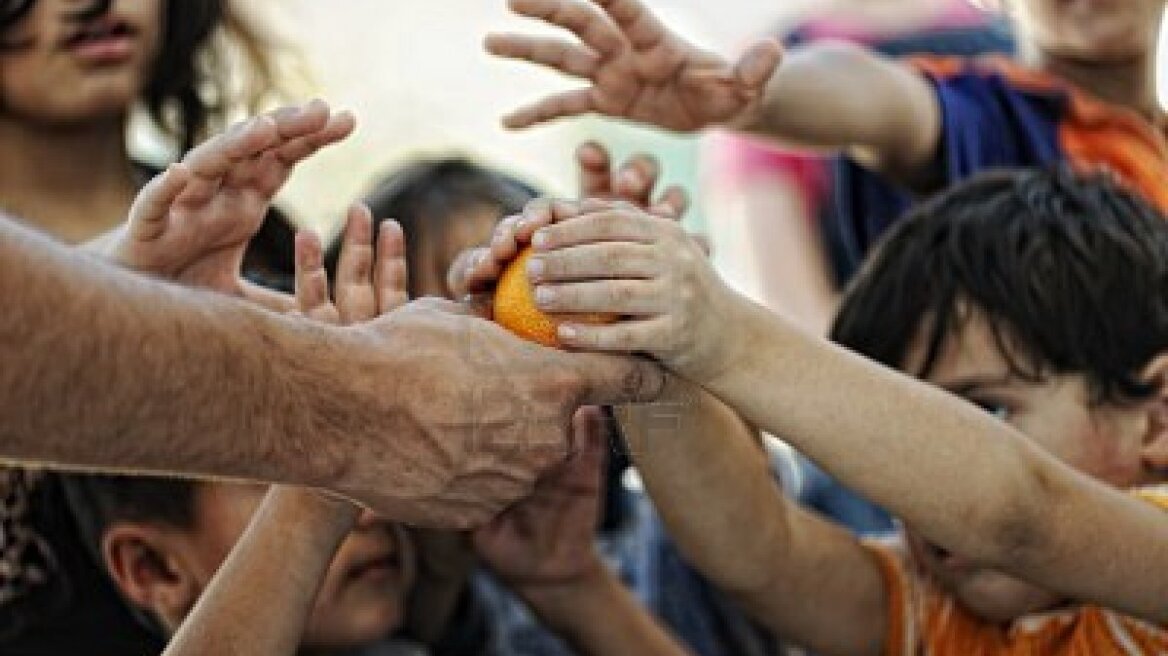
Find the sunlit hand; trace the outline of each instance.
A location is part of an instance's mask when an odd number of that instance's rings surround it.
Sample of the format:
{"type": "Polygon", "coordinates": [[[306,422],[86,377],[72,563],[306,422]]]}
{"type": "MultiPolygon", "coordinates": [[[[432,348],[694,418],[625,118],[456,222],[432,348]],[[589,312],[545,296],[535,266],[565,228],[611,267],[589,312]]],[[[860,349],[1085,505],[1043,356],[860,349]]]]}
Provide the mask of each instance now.
{"type": "Polygon", "coordinates": [[[697,48],[663,25],[639,0],[510,0],[513,12],[564,28],[580,39],[578,43],[555,38],[510,34],[491,34],[486,40],[487,51],[498,56],[532,62],[590,82],[585,88],[550,95],[506,116],[503,123],[510,128],[524,128],[558,118],[593,113],[622,118],[677,131],[693,131],[739,119],[753,110],[781,59],[781,48],[774,40],[759,41],[733,65],[718,55],[697,48]]]}

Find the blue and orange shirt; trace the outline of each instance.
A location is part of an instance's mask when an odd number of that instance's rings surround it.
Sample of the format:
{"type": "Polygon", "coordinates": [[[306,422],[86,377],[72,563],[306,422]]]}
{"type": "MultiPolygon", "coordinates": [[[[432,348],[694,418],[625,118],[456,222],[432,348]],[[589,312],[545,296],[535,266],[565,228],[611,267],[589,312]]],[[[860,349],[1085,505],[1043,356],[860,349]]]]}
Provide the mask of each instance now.
{"type": "MultiPolygon", "coordinates": [[[[1024,67],[1004,57],[995,56],[975,59],[921,57],[904,60],[932,81],[942,112],[942,141],[938,160],[941,188],[991,168],[1047,166],[1064,161],[1083,171],[1107,169],[1168,213],[1168,132],[1159,129],[1134,111],[1106,103],[1048,74],[1024,67]]],[[[841,159],[836,182],[838,214],[851,255],[860,260],[882,233],[917,199],[912,194],[849,161],[841,159]]]]}

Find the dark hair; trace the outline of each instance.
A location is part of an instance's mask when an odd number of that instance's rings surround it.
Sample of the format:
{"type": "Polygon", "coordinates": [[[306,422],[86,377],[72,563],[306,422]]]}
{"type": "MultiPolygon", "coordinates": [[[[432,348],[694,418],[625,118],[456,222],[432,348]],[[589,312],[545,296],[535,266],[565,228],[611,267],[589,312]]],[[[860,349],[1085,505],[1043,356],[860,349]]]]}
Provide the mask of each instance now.
{"type": "MultiPolygon", "coordinates": [[[[182,151],[188,150],[207,132],[225,121],[228,112],[241,105],[254,112],[275,87],[275,75],[266,51],[271,45],[229,7],[226,0],[164,0],[165,17],[161,38],[162,47],[149,81],[143,91],[142,100],[156,123],[175,140],[182,151]],[[242,83],[229,81],[222,73],[228,66],[230,42],[246,61],[244,65],[230,67],[234,75],[245,73],[242,83]],[[223,43],[212,44],[217,33],[223,43]]],[[[0,0],[0,37],[30,13],[37,0],[0,0]]],[[[70,15],[70,19],[81,22],[95,19],[109,11],[113,0],[93,0],[70,15]]],[[[21,48],[24,43],[0,40],[0,49],[21,48]]]]}
{"type": "Polygon", "coordinates": [[[195,500],[196,482],[178,478],[146,476],[133,476],[73,473],[60,475],[62,486],[85,547],[100,565],[104,562],[101,550],[102,538],[111,526],[119,522],[149,523],[179,529],[193,529],[195,520],[195,500]]]}
{"type": "MultiPolygon", "coordinates": [[[[412,266],[419,258],[422,234],[441,234],[449,229],[451,221],[461,212],[481,207],[497,209],[501,215],[506,216],[521,212],[527,203],[540,195],[534,187],[514,177],[476,164],[463,157],[417,160],[384,176],[365,199],[376,218],[393,218],[401,224],[407,245],[407,260],[412,266]]],[[[335,246],[329,260],[336,261],[335,246]]]]}
{"type": "Polygon", "coordinates": [[[831,332],[832,340],[895,369],[903,367],[909,346],[922,330],[927,330],[926,356],[918,376],[928,376],[947,337],[974,311],[985,314],[995,340],[1013,373],[1034,381],[1051,374],[1085,374],[1095,403],[1144,399],[1158,389],[1159,381],[1141,380],[1141,369],[1168,345],[1168,219],[1147,202],[1105,176],[1080,177],[1063,168],[1044,171],[1000,172],[981,175],[913,209],[885,238],[847,292],[831,332]]]}

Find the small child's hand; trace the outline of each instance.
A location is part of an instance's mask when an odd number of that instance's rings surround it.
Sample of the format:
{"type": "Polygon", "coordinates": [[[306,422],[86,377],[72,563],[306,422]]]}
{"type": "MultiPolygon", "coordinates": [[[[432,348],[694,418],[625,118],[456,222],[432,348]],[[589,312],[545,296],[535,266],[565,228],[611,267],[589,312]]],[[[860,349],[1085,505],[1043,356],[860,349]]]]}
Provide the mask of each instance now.
{"type": "Polygon", "coordinates": [[[295,293],[299,312],[312,319],[330,324],[349,325],[366,322],[404,305],[408,298],[406,290],[407,276],[404,239],[400,226],[395,221],[384,221],[377,228],[377,244],[375,249],[373,219],[368,207],[358,204],[349,211],[337,268],[334,305],[329,293],[328,275],[323,265],[323,249],[319,237],[310,231],[300,231],[296,237],[296,260],[295,293]]]}
{"type": "MultiPolygon", "coordinates": [[[[634,155],[624,162],[618,170],[613,171],[610,153],[598,142],[586,142],[576,151],[581,199],[598,199],[623,202],[656,214],[680,220],[690,206],[688,196],[680,186],[670,186],[655,199],[653,195],[659,183],[660,167],[652,156],[645,154],[634,155]]],[[[521,215],[505,218],[497,227],[489,246],[468,250],[458,256],[449,270],[447,283],[457,298],[487,292],[493,287],[505,267],[530,240],[535,231],[551,222],[554,214],[552,203],[543,199],[531,202],[521,215]]]]}
{"type": "Polygon", "coordinates": [[[603,566],[594,547],[594,536],[599,519],[601,480],[607,440],[603,415],[597,407],[587,407],[578,411],[573,419],[574,438],[579,449],[556,471],[537,483],[534,493],[474,533],[474,545],[482,560],[511,587],[521,594],[540,588],[576,584],[595,573],[603,566]]]}
{"type": "Polygon", "coordinates": [[[723,283],[709,262],[703,248],[676,221],[619,204],[597,207],[598,201],[585,201],[576,207],[562,202],[554,206],[553,223],[539,229],[531,238],[535,252],[528,264],[528,277],[534,282],[537,307],[550,314],[597,313],[620,315],[623,319],[608,325],[560,324],[558,339],[564,346],[587,350],[651,354],[668,367],[698,383],[707,382],[740,359],[744,339],[732,335],[736,313],[743,311],[739,296],[723,283]]]}
{"type": "Polygon", "coordinates": [[[510,0],[513,12],[564,28],[579,38],[579,43],[541,37],[510,34],[491,34],[485,46],[493,55],[535,63],[590,82],[585,88],[554,94],[509,114],[503,121],[508,128],[524,128],[559,118],[594,113],[622,118],[680,131],[695,131],[709,126],[741,120],[757,103],[781,59],[781,48],[773,39],[758,42],[733,65],[720,56],[698,48],[664,26],[639,0],[510,0]]]}
{"type": "Polygon", "coordinates": [[[334,114],[324,102],[315,101],[299,107],[281,109],[243,123],[193,149],[180,163],[172,166],[145,186],[133,205],[127,225],[120,230],[110,248],[115,260],[127,267],[190,285],[246,297],[249,287],[239,274],[247,244],[260,228],[273,199],[296,165],[322,148],[346,138],[354,130],[353,116],[346,112],[334,114]]]}

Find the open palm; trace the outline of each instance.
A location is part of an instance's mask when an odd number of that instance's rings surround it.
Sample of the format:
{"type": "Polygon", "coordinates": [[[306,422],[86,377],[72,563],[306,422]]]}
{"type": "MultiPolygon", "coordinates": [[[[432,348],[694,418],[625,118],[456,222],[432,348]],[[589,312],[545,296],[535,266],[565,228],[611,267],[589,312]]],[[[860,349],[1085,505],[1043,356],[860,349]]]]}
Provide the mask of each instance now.
{"type": "Polygon", "coordinates": [[[296,165],[323,147],[339,141],[352,132],[354,119],[346,113],[332,115],[326,104],[315,101],[302,107],[279,110],[242,124],[192,150],[181,163],[168,169],[143,190],[131,211],[130,220],[116,252],[118,260],[129,267],[185,284],[238,295],[242,293],[240,270],[247,244],[259,230],[274,198],[296,165]]]}
{"type": "Polygon", "coordinates": [[[487,39],[487,50],[497,56],[533,62],[591,82],[589,87],[551,95],[506,116],[505,123],[510,128],[524,128],[558,118],[593,113],[627,119],[678,131],[691,131],[736,120],[753,109],[781,59],[781,48],[771,39],[752,46],[734,65],[717,55],[695,47],[668,29],[638,0],[510,0],[513,12],[565,28],[581,41],[511,34],[492,34],[487,39]]]}

